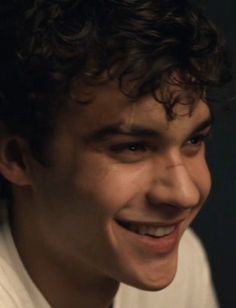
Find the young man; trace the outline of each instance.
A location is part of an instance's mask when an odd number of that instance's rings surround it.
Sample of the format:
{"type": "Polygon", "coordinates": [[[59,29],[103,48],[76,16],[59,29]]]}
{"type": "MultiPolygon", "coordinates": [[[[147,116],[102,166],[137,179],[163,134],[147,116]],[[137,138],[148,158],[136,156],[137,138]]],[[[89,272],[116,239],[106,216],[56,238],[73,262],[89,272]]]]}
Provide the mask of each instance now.
{"type": "Polygon", "coordinates": [[[209,193],[211,182],[205,158],[205,139],[210,132],[211,116],[206,98],[209,88],[223,84],[228,76],[223,45],[216,31],[209,21],[186,1],[171,1],[153,0],[133,1],[125,0],[63,1],[59,0],[13,1],[1,4],[1,13],[0,132],[0,167],[3,196],[2,206],[3,212],[0,239],[0,307],[108,308],[111,304],[114,308],[149,307],[209,308],[217,306],[205,254],[197,238],[188,227],[199,212],[209,193]]]}

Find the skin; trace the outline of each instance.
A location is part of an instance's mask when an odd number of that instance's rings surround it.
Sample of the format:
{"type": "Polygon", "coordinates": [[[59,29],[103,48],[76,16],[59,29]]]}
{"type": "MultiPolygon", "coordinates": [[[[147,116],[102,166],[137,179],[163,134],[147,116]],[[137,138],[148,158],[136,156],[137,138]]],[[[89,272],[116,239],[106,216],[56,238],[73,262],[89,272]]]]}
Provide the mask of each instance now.
{"type": "Polygon", "coordinates": [[[33,159],[29,151],[25,150],[23,154],[25,183],[20,186],[14,185],[14,202],[12,206],[11,226],[18,251],[31,277],[52,306],[58,308],[73,307],[108,307],[121,281],[146,290],[159,290],[169,285],[175,275],[178,252],[178,244],[183,233],[198,213],[207,197],[211,186],[210,176],[205,159],[205,145],[203,140],[210,130],[210,113],[207,105],[199,99],[190,117],[188,105],[179,103],[175,108],[177,115],[173,121],[168,121],[163,106],[150,96],[145,97],[134,103],[130,102],[118,89],[116,85],[111,83],[94,88],[91,93],[92,103],[84,106],[73,101],[69,102],[67,108],[59,115],[54,135],[47,148],[47,155],[50,163],[50,167],[43,166],[33,159]],[[140,224],[178,225],[177,243],[167,252],[158,251],[145,246],[134,234],[119,225],[118,220],[130,221],[140,224]]]}

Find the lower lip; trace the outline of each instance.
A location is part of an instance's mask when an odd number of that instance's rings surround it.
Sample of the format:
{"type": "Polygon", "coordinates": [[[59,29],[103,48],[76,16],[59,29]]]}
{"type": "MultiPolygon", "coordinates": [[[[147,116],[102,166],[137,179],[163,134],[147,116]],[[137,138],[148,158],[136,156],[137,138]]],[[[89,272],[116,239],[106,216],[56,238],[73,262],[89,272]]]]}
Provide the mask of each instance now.
{"type": "Polygon", "coordinates": [[[172,252],[176,247],[178,243],[179,235],[179,225],[176,225],[175,229],[169,234],[164,236],[155,238],[155,237],[148,236],[139,234],[128,230],[120,226],[120,228],[126,231],[126,239],[128,236],[133,240],[135,240],[138,244],[146,249],[150,250],[155,253],[160,254],[167,254],[172,252]]]}

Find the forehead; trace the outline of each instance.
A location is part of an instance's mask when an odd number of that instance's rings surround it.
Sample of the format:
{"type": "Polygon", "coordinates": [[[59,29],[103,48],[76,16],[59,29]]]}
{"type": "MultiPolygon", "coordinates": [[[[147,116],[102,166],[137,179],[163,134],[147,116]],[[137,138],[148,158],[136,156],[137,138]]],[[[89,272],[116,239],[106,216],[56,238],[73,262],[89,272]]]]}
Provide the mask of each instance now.
{"type": "Polygon", "coordinates": [[[170,125],[175,128],[182,122],[189,126],[206,119],[210,117],[208,105],[200,100],[195,102],[193,110],[189,100],[189,93],[184,92],[184,90],[176,87],[170,88],[171,96],[168,92],[166,97],[172,99],[181,98],[179,102],[174,106],[173,111],[176,115],[174,121],[169,121],[163,104],[155,99],[150,95],[143,97],[136,101],[132,101],[125,95],[121,92],[116,82],[111,82],[105,84],[92,87],[75,87],[72,94],[72,99],[69,103],[69,107],[66,113],[66,120],[69,126],[76,122],[80,134],[90,131],[101,129],[106,126],[118,126],[123,130],[129,130],[136,126],[145,126],[145,129],[167,130],[170,125]]]}

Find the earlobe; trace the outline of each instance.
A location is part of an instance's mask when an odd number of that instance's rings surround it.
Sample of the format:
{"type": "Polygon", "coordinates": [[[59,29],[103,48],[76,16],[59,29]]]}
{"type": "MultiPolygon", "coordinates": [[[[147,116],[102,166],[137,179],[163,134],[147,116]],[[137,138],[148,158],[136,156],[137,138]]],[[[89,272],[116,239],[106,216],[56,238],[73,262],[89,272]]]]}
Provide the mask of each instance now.
{"type": "Polygon", "coordinates": [[[30,185],[30,183],[25,162],[26,148],[26,144],[21,138],[17,137],[4,137],[0,139],[0,174],[9,181],[9,182],[19,186],[26,186],[30,185]]]}

